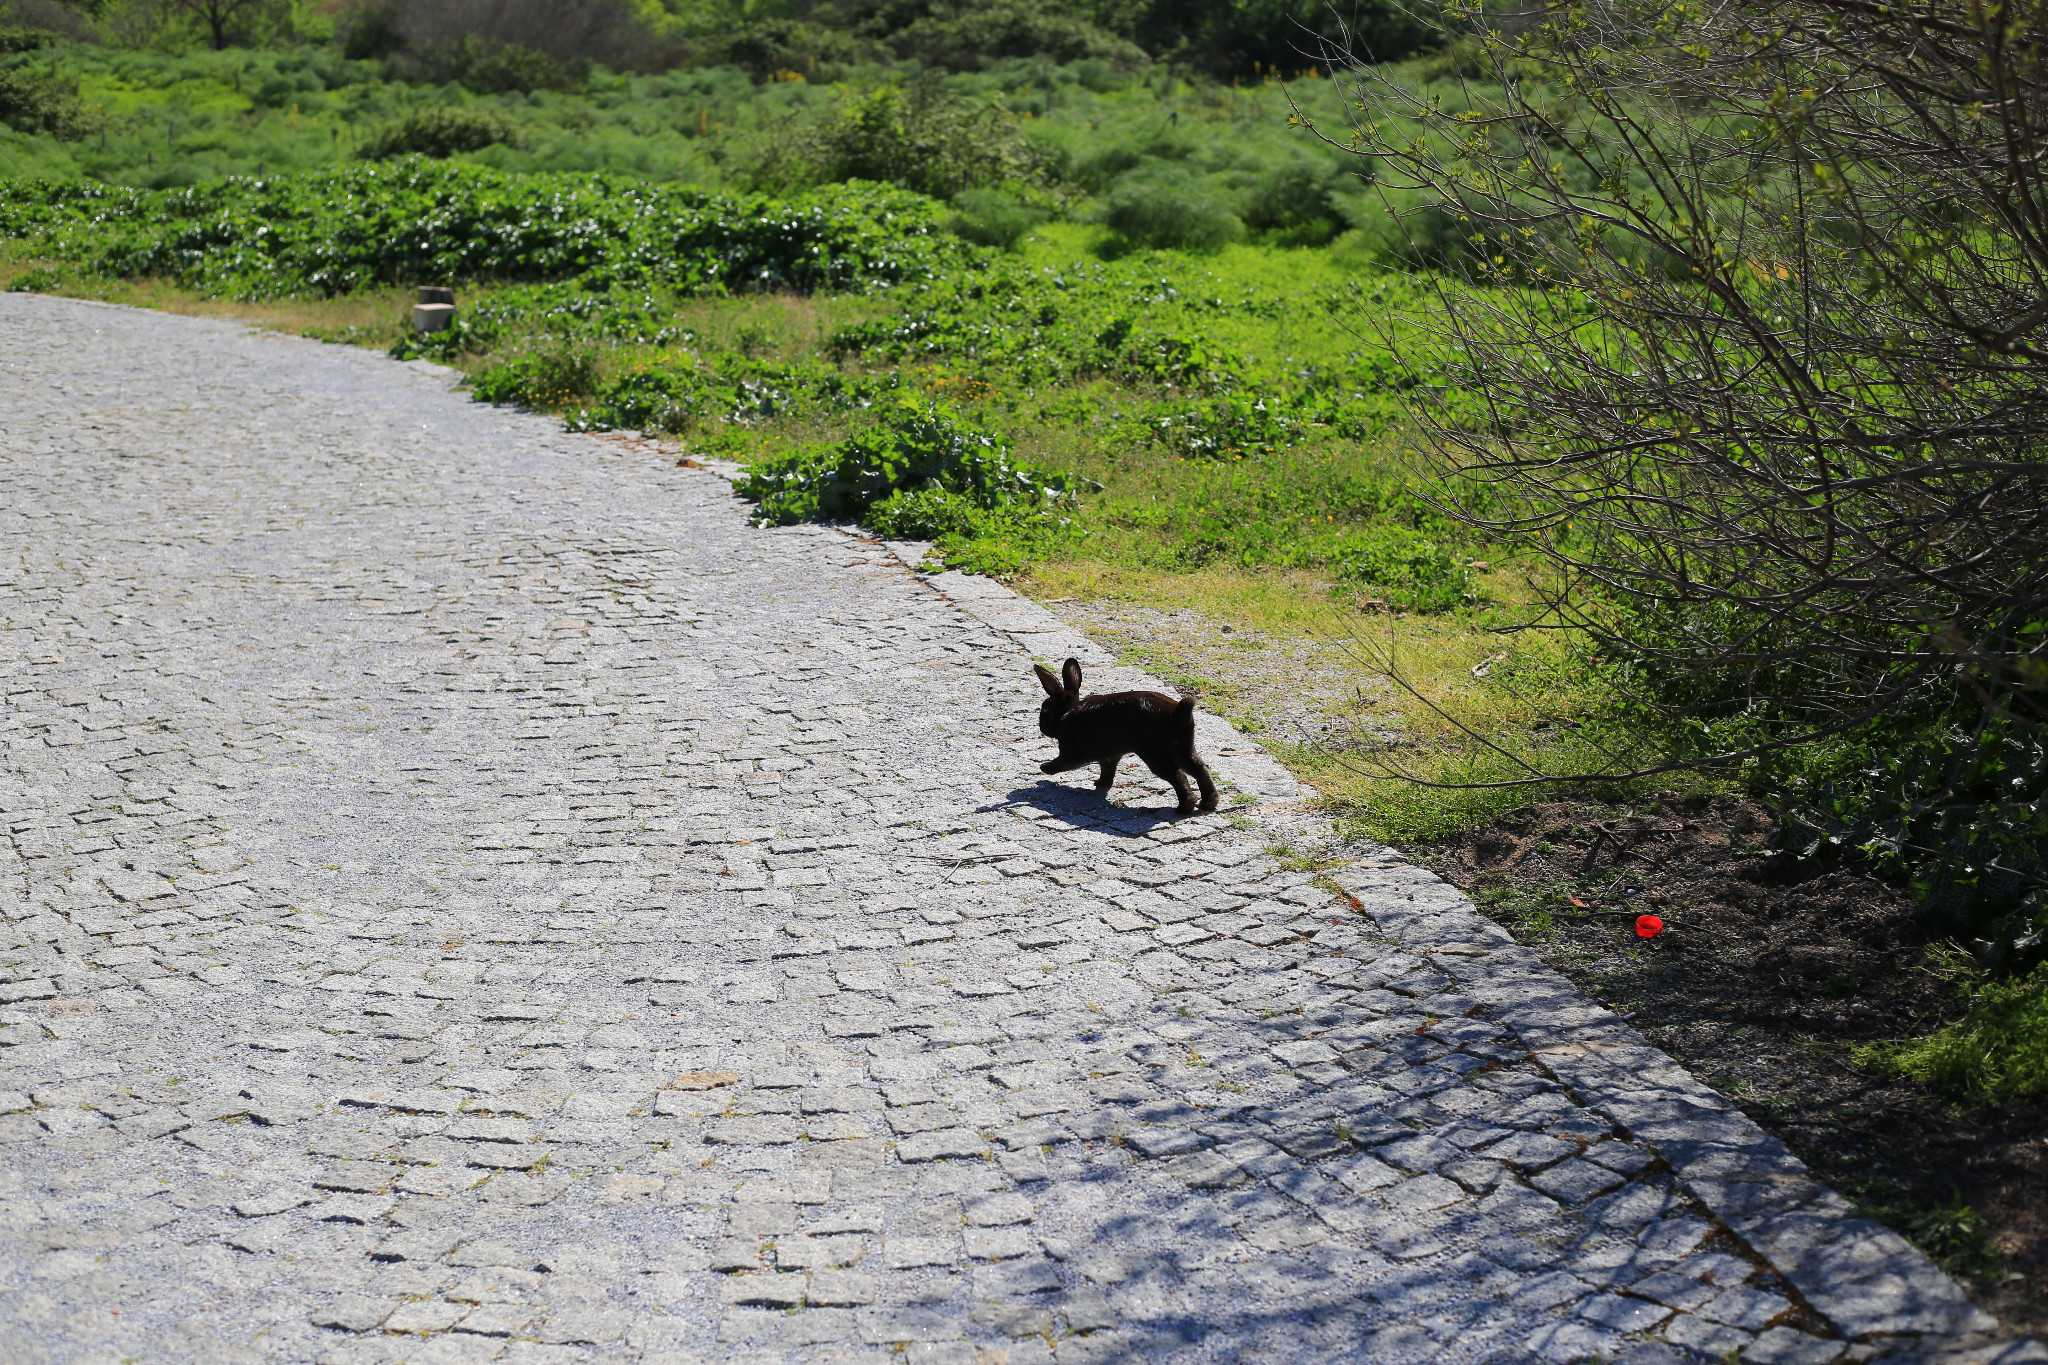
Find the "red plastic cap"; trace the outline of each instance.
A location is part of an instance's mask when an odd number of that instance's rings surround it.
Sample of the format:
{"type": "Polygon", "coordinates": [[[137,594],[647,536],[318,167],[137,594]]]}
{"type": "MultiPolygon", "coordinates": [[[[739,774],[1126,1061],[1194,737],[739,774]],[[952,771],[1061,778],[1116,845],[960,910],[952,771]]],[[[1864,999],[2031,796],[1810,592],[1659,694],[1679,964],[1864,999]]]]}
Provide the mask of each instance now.
{"type": "Polygon", "coordinates": [[[1665,928],[1664,922],[1658,917],[1654,915],[1641,915],[1635,922],[1635,931],[1639,938],[1650,939],[1660,934],[1665,928]]]}

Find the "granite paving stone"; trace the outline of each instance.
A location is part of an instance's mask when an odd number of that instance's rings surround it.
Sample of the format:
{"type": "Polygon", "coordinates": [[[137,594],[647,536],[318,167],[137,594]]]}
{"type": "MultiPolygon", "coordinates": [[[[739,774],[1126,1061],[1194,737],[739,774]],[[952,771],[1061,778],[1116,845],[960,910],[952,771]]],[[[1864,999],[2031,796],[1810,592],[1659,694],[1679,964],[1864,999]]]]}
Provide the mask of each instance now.
{"type": "Polygon", "coordinates": [[[569,434],[555,418],[471,403],[448,370],[212,321],[14,293],[0,296],[0,1019],[0,1359],[31,1365],[173,1361],[1070,1365],[1100,1361],[1666,1361],[1862,1359],[1979,1345],[1993,1324],[1918,1252],[1854,1212],[1732,1107],[1393,850],[1343,844],[1283,767],[1211,715],[1198,718],[1226,808],[1180,819],[1167,788],[1133,765],[1105,801],[1085,778],[1044,777],[1031,662],[1080,658],[1092,688],[1161,687],[995,582],[921,567],[925,550],[838,527],[756,528],[721,465],[631,433],[569,434]],[[1320,873],[1287,866],[1279,847],[1336,851],[1320,873]]]}

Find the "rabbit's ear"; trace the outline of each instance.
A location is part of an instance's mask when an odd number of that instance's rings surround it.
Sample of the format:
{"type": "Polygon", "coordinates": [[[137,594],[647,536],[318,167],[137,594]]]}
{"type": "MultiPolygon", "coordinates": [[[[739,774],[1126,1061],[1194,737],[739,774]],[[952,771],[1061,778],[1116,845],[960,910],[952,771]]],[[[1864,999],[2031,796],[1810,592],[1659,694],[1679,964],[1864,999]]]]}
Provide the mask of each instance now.
{"type": "Polygon", "coordinates": [[[1077,659],[1070,657],[1064,663],[1062,674],[1066,695],[1075,697],[1079,695],[1082,683],[1082,669],[1077,659]]]}
{"type": "Polygon", "coordinates": [[[1034,671],[1043,688],[1053,699],[1064,699],[1065,693],[1060,679],[1042,665],[1034,664],[1034,671]]]}

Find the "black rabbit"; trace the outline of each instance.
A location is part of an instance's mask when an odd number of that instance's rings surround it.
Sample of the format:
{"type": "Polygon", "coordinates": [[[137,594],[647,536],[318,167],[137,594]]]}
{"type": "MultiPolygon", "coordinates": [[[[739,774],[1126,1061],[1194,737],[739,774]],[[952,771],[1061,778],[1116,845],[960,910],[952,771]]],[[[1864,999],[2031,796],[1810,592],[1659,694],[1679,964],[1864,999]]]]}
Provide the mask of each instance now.
{"type": "Polygon", "coordinates": [[[1081,697],[1082,671],[1077,659],[1068,658],[1059,677],[1038,664],[1033,667],[1048,696],[1040,709],[1040,732],[1059,743],[1059,756],[1040,765],[1042,773],[1051,774],[1099,764],[1098,790],[1106,793],[1113,783],[1117,766],[1126,754],[1136,753],[1153,773],[1174,786],[1180,814],[1216,809],[1219,797],[1211,775],[1195,748],[1194,697],[1177,699],[1158,692],[1134,691],[1081,697]],[[1187,777],[1199,785],[1201,797],[1198,807],[1187,777]]]}

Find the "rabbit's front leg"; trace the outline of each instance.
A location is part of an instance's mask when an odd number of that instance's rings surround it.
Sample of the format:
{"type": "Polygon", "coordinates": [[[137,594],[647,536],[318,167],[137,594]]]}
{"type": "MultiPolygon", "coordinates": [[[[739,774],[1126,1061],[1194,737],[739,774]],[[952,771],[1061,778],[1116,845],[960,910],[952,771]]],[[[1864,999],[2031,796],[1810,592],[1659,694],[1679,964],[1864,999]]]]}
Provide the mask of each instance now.
{"type": "Polygon", "coordinates": [[[1100,760],[1099,775],[1094,785],[1097,791],[1107,793],[1114,783],[1117,769],[1122,757],[1120,754],[1100,760]]]}

